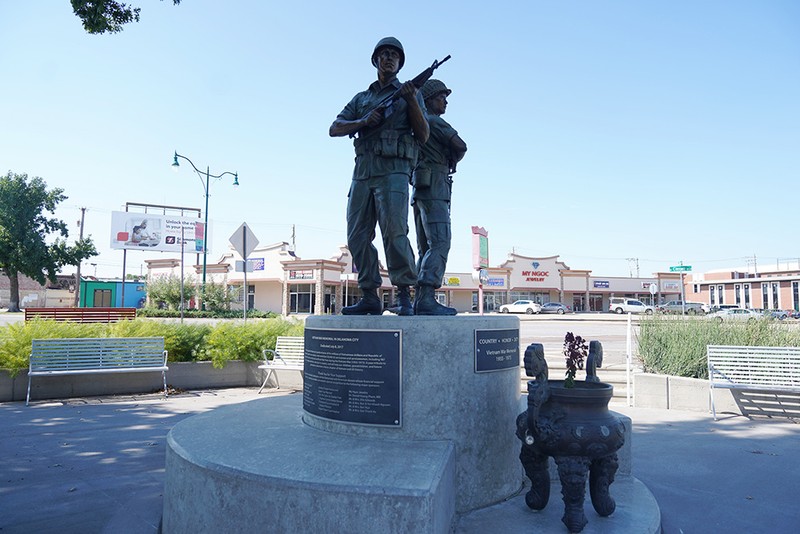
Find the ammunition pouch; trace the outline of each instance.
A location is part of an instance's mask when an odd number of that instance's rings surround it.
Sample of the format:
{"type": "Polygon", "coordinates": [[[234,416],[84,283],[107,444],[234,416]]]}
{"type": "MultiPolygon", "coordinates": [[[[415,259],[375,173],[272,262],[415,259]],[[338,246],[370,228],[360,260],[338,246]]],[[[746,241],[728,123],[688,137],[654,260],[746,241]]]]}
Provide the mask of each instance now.
{"type": "Polygon", "coordinates": [[[428,168],[417,168],[414,172],[412,178],[412,185],[416,188],[429,188],[431,184],[431,170],[428,168]]]}
{"type": "Polygon", "coordinates": [[[378,135],[374,135],[364,138],[356,138],[354,142],[355,150],[357,156],[372,154],[379,156],[390,158],[401,158],[416,161],[418,154],[418,146],[413,136],[407,133],[402,133],[398,130],[387,129],[381,131],[378,135]]]}

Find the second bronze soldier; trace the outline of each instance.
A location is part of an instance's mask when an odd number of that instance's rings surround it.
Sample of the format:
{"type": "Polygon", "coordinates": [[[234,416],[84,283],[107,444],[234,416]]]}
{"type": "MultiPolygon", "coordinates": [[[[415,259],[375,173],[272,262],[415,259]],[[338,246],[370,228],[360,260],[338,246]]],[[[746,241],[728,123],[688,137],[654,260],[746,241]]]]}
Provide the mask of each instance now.
{"type": "Polygon", "coordinates": [[[456,165],[465,155],[467,147],[454,128],[441,117],[446,111],[447,99],[451,92],[442,81],[431,79],[422,86],[422,93],[428,113],[430,136],[427,142],[422,148],[422,155],[413,176],[412,202],[417,236],[418,252],[418,282],[413,312],[417,315],[456,315],[456,309],[439,304],[435,298],[435,290],[441,287],[451,242],[450,206],[452,183],[452,175],[456,170],[456,165]]]}

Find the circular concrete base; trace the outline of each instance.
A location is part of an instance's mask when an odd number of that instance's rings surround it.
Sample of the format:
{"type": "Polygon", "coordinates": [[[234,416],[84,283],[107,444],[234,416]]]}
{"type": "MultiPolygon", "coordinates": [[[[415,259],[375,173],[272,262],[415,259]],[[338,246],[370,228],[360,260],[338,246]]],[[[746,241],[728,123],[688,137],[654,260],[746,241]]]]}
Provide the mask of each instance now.
{"type": "MultiPolygon", "coordinates": [[[[455,510],[456,475],[455,449],[449,441],[404,441],[342,435],[317,430],[303,423],[302,396],[294,395],[262,399],[225,407],[186,419],[175,426],[168,436],[162,531],[168,533],[221,532],[346,532],[350,533],[411,532],[482,534],[489,532],[567,532],[560,519],[564,511],[558,481],[552,484],[550,504],[540,513],[527,509],[522,492],[501,503],[460,515],[455,510]]],[[[587,496],[586,512],[589,522],[583,533],[660,533],[660,510],[653,496],[643,484],[631,476],[618,476],[610,490],[618,505],[613,515],[602,519],[593,510],[587,496]]],[[[514,482],[522,485],[521,477],[514,482]]]]}

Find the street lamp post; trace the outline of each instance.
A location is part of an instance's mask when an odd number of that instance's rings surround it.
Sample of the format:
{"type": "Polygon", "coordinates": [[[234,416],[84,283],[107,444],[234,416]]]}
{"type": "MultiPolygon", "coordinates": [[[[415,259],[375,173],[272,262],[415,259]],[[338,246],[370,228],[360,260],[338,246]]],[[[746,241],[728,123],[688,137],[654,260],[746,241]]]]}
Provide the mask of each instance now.
{"type": "MultiPolygon", "coordinates": [[[[219,179],[226,175],[230,175],[234,177],[233,186],[238,187],[239,185],[237,172],[231,172],[227,171],[217,175],[211,175],[208,165],[205,172],[199,170],[189,158],[175,152],[172,167],[177,171],[179,166],[178,158],[188,161],[195,171],[200,177],[204,189],[205,199],[203,249],[203,263],[201,293],[201,309],[205,309],[205,290],[207,273],[208,229],[208,210],[210,178],[219,179]],[[205,181],[201,179],[204,175],[205,181]]],[[[183,249],[185,243],[181,242],[181,248],[183,249]]]]}

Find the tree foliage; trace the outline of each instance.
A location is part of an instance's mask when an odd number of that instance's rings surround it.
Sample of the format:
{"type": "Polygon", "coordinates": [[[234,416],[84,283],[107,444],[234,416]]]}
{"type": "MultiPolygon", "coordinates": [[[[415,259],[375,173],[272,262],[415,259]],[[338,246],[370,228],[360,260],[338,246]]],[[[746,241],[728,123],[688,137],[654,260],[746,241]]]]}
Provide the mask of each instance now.
{"type": "Polygon", "coordinates": [[[57,273],[64,265],[76,265],[81,261],[98,254],[90,237],[71,245],[67,245],[68,230],[64,222],[47,214],[53,214],[58,204],[67,198],[59,187],[48,191],[46,183],[40,177],[28,178],[27,174],[16,174],[9,171],[7,175],[0,177],[0,267],[10,279],[10,311],[19,311],[19,297],[18,274],[23,274],[43,284],[47,281],[55,282],[57,273]]]}
{"type": "MultiPolygon", "coordinates": [[[[124,25],[139,20],[140,9],[115,0],[71,0],[71,5],[76,16],[81,19],[83,26],[87,33],[93,34],[116,33],[122,31],[124,25]]],[[[173,0],[174,5],[179,5],[181,0],[173,0]]]]}
{"type": "Polygon", "coordinates": [[[179,309],[181,301],[181,292],[183,292],[183,299],[185,308],[188,307],[189,300],[194,296],[195,290],[194,286],[195,282],[193,276],[185,276],[182,288],[180,277],[171,274],[166,276],[149,277],[146,285],[148,297],[151,306],[158,307],[165,305],[170,309],[179,309]]]}

